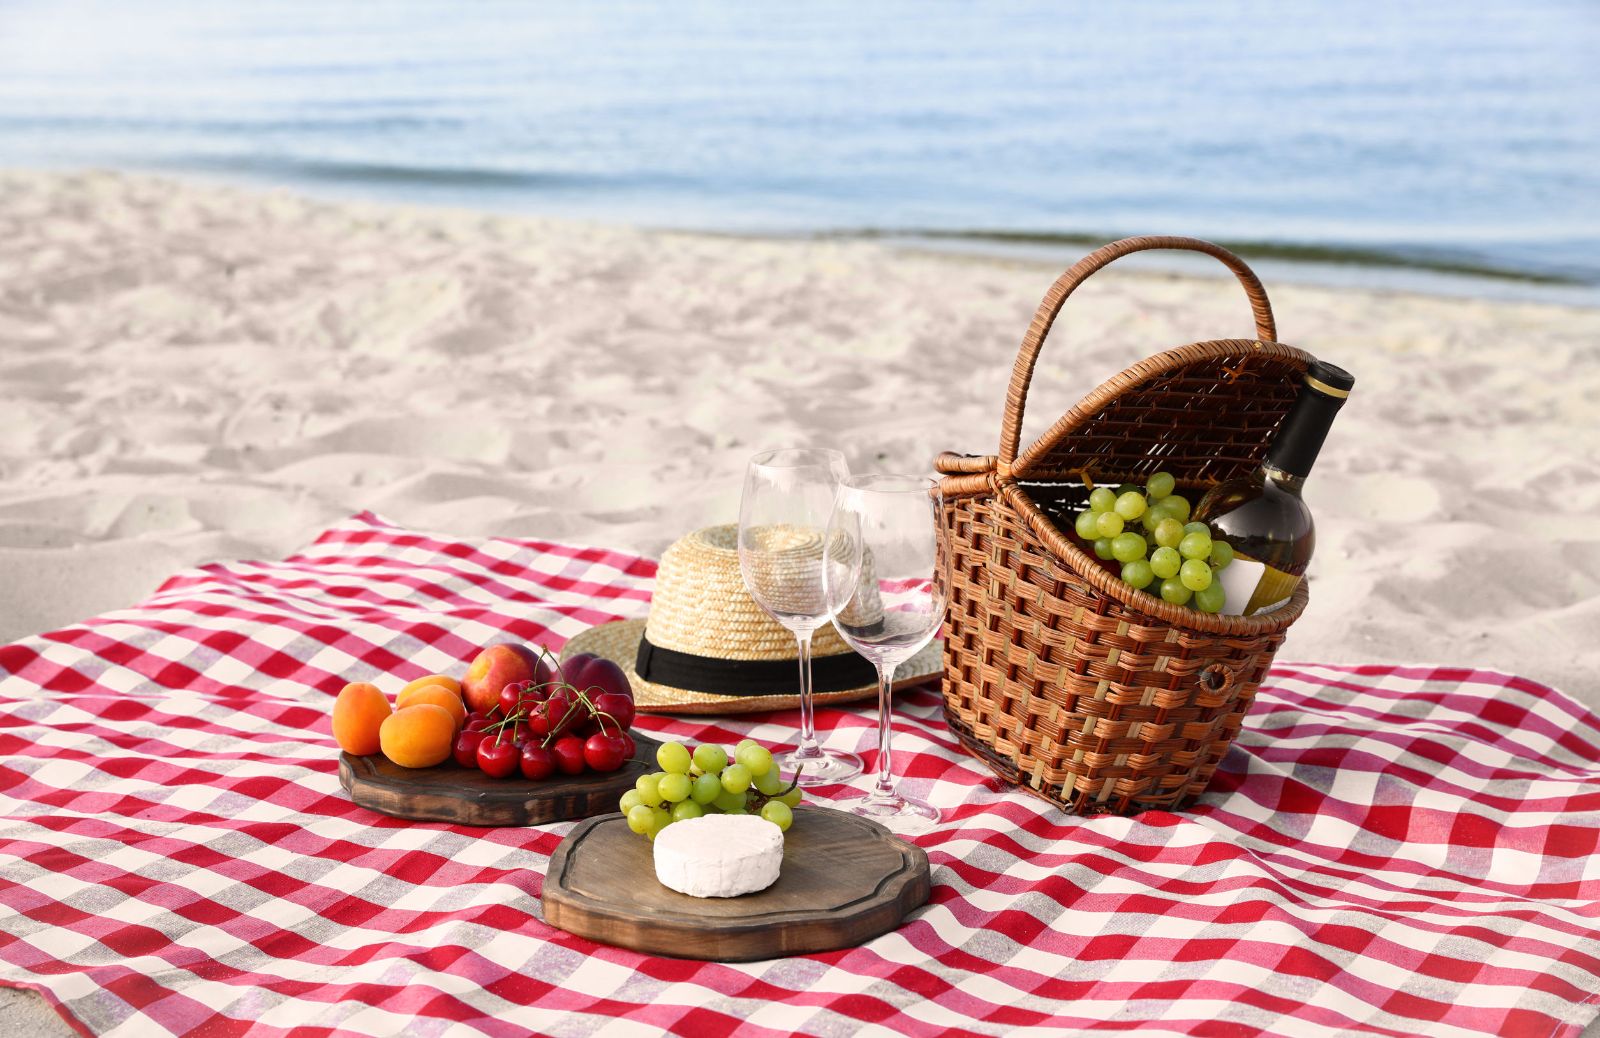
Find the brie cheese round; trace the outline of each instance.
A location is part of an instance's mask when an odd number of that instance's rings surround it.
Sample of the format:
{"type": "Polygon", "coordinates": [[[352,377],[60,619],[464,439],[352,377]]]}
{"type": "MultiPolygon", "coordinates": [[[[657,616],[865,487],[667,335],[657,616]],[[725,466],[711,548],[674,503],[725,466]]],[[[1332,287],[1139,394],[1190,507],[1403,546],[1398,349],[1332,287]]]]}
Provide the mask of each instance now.
{"type": "Polygon", "coordinates": [[[713,814],[673,823],[660,831],[653,842],[654,865],[658,880],[669,888],[695,897],[732,897],[765,889],[777,880],[782,862],[784,834],[776,825],[757,816],[713,814]]]}

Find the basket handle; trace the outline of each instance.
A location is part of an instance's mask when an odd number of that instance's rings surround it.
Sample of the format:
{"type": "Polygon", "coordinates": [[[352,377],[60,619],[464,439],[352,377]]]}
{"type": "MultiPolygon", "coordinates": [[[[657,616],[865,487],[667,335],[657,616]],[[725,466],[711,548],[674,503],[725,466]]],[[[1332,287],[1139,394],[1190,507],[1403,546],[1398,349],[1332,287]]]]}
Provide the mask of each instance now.
{"type": "Polygon", "coordinates": [[[1090,253],[1058,278],[1044,296],[1025,335],[1013,369],[1003,418],[998,459],[1001,472],[1006,476],[1017,457],[1026,400],[1036,362],[1044,341],[1067,298],[1089,276],[1116,259],[1134,252],[1156,249],[1189,250],[1213,256],[1227,266],[1236,276],[1248,296],[1254,316],[1257,338],[1276,342],[1276,330],[1269,300],[1258,278],[1240,258],[1222,247],[1199,239],[1176,236],[1140,236],[1117,241],[1090,253]]]}

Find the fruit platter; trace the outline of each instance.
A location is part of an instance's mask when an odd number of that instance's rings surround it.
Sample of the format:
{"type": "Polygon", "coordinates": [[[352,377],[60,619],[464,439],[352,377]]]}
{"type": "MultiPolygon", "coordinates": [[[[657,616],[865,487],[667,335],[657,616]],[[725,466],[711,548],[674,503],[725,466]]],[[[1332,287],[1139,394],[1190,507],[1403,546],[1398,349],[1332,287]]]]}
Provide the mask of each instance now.
{"type": "Polygon", "coordinates": [[[631,688],[625,674],[610,660],[580,655],[562,662],[540,648],[505,642],[484,648],[459,679],[439,673],[415,679],[400,688],[393,702],[372,681],[346,684],[333,707],[333,731],[342,751],[339,769],[341,784],[357,804],[394,817],[482,826],[531,825],[585,817],[611,808],[623,792],[632,789],[653,760],[658,742],[632,730],[635,713],[631,688]]]}
{"type": "Polygon", "coordinates": [[[930,895],[927,854],[878,823],[849,813],[804,805],[799,774],[785,779],[770,749],[749,738],[735,745],[663,743],[631,729],[636,713],[628,677],[612,660],[582,653],[561,660],[540,648],[505,642],[484,648],[460,677],[435,673],[405,682],[392,701],[374,681],[350,682],[336,696],[332,718],[342,786],[356,804],[392,817],[479,826],[524,826],[587,818],[557,849],[540,902],[550,924],[598,941],[675,956],[740,961],[852,946],[895,927],[930,895]],[[657,883],[638,883],[640,875],[655,875],[657,883]]]}

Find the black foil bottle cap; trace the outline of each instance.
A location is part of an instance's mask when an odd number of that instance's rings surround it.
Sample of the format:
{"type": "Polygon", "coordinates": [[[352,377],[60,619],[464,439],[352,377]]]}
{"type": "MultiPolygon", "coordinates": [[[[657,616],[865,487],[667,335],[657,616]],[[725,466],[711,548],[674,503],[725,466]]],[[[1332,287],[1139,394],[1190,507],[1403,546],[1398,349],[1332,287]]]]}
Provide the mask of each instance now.
{"type": "Polygon", "coordinates": [[[1305,384],[1313,390],[1341,399],[1347,396],[1355,384],[1355,378],[1344,369],[1328,362],[1317,360],[1311,364],[1304,377],[1305,384]]]}

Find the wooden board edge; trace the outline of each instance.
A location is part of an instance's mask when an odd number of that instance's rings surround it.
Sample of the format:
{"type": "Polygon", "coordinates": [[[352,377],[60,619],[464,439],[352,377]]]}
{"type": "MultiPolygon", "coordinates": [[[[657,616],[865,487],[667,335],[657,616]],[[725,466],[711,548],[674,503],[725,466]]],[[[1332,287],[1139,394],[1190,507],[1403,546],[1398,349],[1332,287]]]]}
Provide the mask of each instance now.
{"type": "MultiPolygon", "coordinates": [[[[573,815],[532,821],[525,801],[490,799],[484,790],[472,798],[444,794],[410,794],[417,797],[418,808],[399,814],[387,810],[371,792],[406,792],[404,784],[380,775],[367,762],[368,758],[341,751],[338,760],[338,774],[341,787],[353,803],[374,813],[399,820],[447,824],[477,829],[561,824],[595,816],[573,815]],[[475,822],[461,820],[451,807],[464,802],[502,807],[508,814],[502,819],[475,822]],[[356,784],[358,767],[371,786],[358,790],[356,784]]],[[[636,755],[629,762],[643,764],[647,773],[655,767],[652,750],[660,748],[661,741],[646,733],[635,731],[636,755]]],[[[590,797],[602,797],[601,804],[611,797],[611,791],[595,791],[590,797]]]]}
{"type": "Polygon", "coordinates": [[[884,834],[902,855],[902,868],[886,876],[867,898],[889,895],[852,921],[849,935],[828,931],[838,923],[808,918],[813,913],[789,913],[793,920],[776,913],[745,924],[724,927],[716,935],[715,955],[683,955],[680,947],[671,944],[675,931],[696,932],[703,941],[706,937],[692,916],[662,914],[657,921],[664,931],[661,942],[647,938],[630,945],[616,945],[593,933],[587,924],[591,919],[626,926],[637,922],[637,917],[567,891],[563,885],[570,848],[576,848],[592,829],[612,819],[621,819],[619,811],[586,819],[564,839],[550,859],[540,896],[540,910],[546,924],[597,943],[668,957],[702,961],[735,962],[761,961],[856,947],[901,927],[908,915],[931,898],[931,871],[925,850],[884,829],[884,834]],[[778,927],[787,926],[792,939],[783,941],[779,954],[751,945],[778,927]]]}
{"type": "MultiPolygon", "coordinates": [[[[848,904],[855,905],[873,898],[880,898],[879,905],[900,905],[907,913],[925,903],[929,895],[931,883],[922,880],[930,874],[903,860],[902,868],[885,877],[871,893],[848,904]]],[[[811,921],[814,912],[797,911],[784,913],[769,913],[747,923],[721,923],[722,932],[730,934],[761,934],[776,926],[803,925],[811,921]]],[[[558,885],[551,887],[547,881],[546,887],[557,901],[566,907],[619,922],[635,921],[637,917],[621,909],[614,909],[580,895],[575,895],[558,885]]],[[[661,925],[692,929],[699,925],[697,917],[686,913],[663,913],[651,913],[661,925]]]]}

